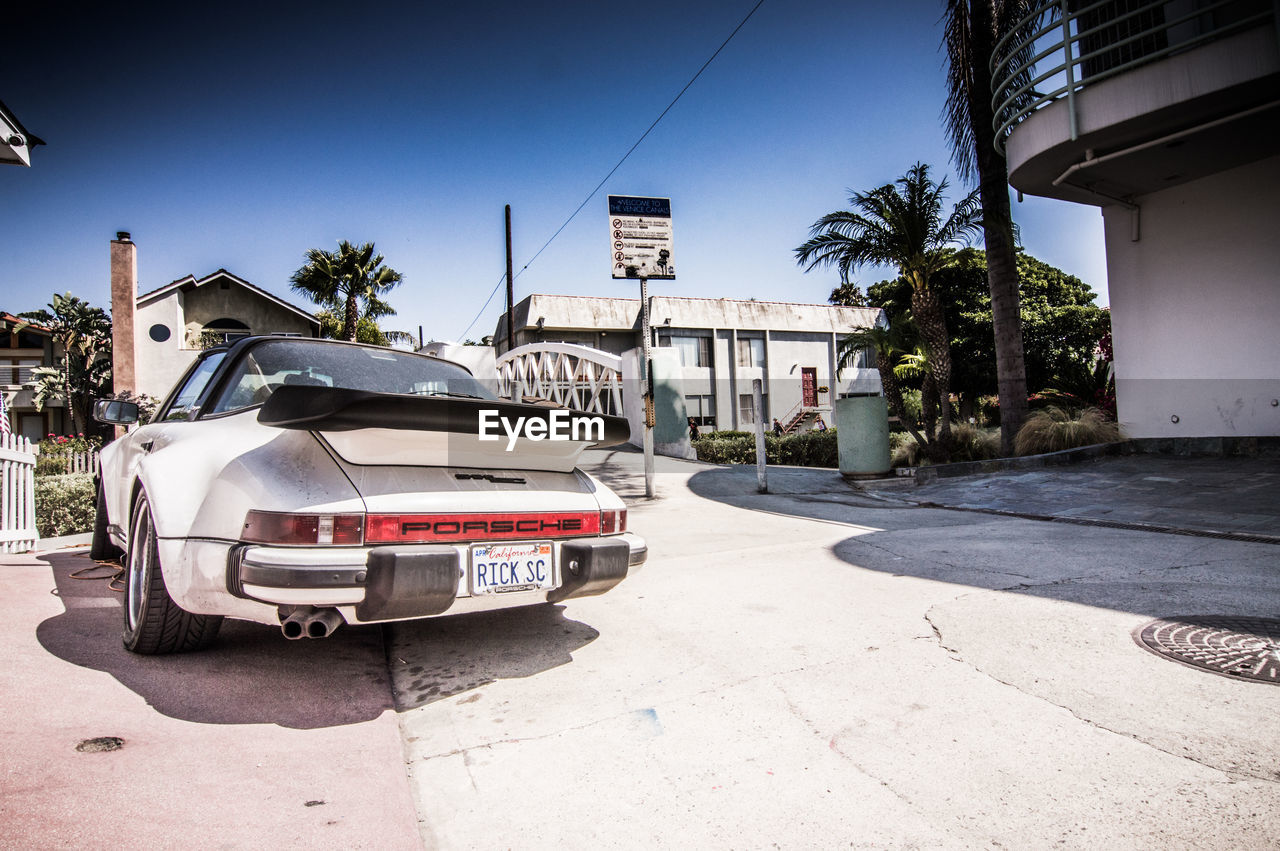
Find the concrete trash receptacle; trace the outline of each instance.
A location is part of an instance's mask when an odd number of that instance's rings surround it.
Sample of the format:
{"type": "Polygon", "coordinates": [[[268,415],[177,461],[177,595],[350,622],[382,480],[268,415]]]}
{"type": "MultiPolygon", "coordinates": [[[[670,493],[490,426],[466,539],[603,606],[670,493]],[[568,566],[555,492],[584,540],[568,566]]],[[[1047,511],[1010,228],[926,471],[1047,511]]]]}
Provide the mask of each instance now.
{"type": "Polygon", "coordinates": [[[839,398],[835,403],[835,415],[840,473],[847,478],[868,478],[886,475],[891,470],[887,404],[881,396],[839,398]]]}

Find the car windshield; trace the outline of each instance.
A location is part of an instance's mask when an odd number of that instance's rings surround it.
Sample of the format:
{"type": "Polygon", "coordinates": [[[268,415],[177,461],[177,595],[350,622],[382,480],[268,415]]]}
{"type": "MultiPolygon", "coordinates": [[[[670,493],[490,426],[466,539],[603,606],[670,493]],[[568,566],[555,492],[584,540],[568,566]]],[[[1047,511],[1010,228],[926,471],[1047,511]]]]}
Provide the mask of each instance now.
{"type": "Polygon", "coordinates": [[[322,386],[393,394],[467,397],[493,400],[495,396],[461,367],[425,356],[384,348],[335,344],[312,340],[283,339],[266,341],[249,349],[231,368],[219,397],[208,413],[228,413],[263,404],[276,388],[287,385],[322,386]]]}

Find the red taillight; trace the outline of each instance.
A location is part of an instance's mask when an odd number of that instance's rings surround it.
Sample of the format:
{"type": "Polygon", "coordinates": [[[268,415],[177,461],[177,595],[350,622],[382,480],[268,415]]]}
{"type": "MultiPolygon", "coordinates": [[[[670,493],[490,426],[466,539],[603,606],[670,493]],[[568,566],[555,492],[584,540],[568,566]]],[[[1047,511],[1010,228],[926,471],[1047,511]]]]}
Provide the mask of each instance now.
{"type": "Polygon", "coordinates": [[[367,517],[365,542],[370,544],[385,543],[492,541],[503,540],[532,540],[597,535],[600,529],[600,516],[598,512],[553,512],[549,513],[389,514],[372,514],[367,517]]]}
{"type": "Polygon", "coordinates": [[[626,531],[627,518],[627,509],[620,510],[604,510],[600,512],[600,535],[606,535],[620,533],[626,531]]]}
{"type": "Polygon", "coordinates": [[[359,514],[299,514],[250,510],[246,517],[241,537],[244,541],[256,543],[284,545],[359,545],[363,543],[364,516],[359,514]]]}

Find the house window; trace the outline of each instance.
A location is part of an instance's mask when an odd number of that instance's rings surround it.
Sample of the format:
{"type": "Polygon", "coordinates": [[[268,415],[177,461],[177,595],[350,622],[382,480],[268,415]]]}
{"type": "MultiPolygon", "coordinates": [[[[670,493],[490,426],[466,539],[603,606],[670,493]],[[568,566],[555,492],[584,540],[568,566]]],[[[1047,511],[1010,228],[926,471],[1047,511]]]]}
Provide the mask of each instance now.
{"type": "Polygon", "coordinates": [[[659,338],[659,346],[675,348],[679,355],[682,365],[686,367],[708,367],[712,366],[711,349],[711,338],[703,336],[670,334],[662,333],[659,338]]]}
{"type": "Polygon", "coordinates": [[[201,335],[202,341],[207,345],[214,345],[222,343],[228,343],[249,336],[250,332],[249,326],[238,320],[224,317],[209,322],[203,327],[201,335]]]}
{"type": "Polygon", "coordinates": [[[739,337],[737,341],[737,367],[763,368],[765,364],[765,353],[764,340],[760,338],[747,338],[739,337]]]}
{"type": "Polygon", "coordinates": [[[754,406],[754,398],[752,394],[741,394],[739,397],[739,421],[741,425],[753,425],[756,421],[754,406]]]}
{"type": "Polygon", "coordinates": [[[12,386],[20,386],[29,384],[33,381],[32,370],[42,365],[41,361],[37,359],[18,358],[4,362],[0,371],[0,384],[12,386]]]}
{"type": "Polygon", "coordinates": [[[714,395],[690,395],[685,397],[687,415],[695,421],[700,427],[705,426],[714,427],[716,422],[714,400],[714,395]]]}

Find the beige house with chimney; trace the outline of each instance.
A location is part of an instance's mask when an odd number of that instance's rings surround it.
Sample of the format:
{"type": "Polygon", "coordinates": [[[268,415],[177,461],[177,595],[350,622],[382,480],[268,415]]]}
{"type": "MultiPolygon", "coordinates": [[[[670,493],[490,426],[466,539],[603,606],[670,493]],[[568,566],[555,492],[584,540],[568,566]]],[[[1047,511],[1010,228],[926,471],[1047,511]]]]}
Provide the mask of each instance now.
{"type": "Polygon", "coordinates": [[[160,398],[173,386],[200,351],[213,345],[252,335],[315,337],[319,335],[320,323],[311,313],[278,297],[223,269],[198,279],[189,275],[137,297],[135,311],[136,384],[138,393],[160,398]]]}

